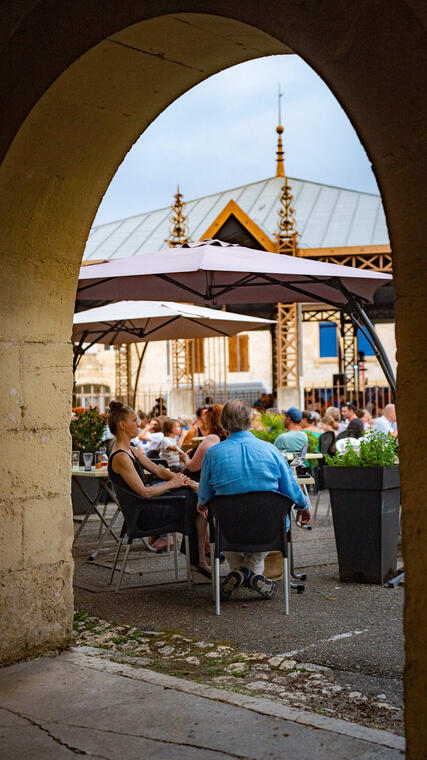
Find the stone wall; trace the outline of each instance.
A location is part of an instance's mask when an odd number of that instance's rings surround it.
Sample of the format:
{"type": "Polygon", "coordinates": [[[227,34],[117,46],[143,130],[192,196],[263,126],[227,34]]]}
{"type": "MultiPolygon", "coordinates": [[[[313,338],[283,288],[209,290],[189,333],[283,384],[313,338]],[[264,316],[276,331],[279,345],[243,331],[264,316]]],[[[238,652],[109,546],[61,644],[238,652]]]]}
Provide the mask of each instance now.
{"type": "Polygon", "coordinates": [[[423,122],[426,37],[421,0],[385,0],[364,4],[330,0],[319,7],[318,0],[233,3],[209,0],[204,3],[188,0],[184,16],[180,0],[123,0],[53,3],[49,0],[24,0],[0,5],[0,86],[4,95],[0,138],[1,176],[1,344],[7,357],[1,377],[2,438],[1,553],[10,556],[1,581],[3,634],[1,640],[3,661],[52,646],[68,644],[71,620],[71,514],[69,494],[70,446],[67,430],[71,389],[71,352],[69,344],[77,271],[86,239],[101,198],[122,159],[138,136],[168,103],[207,76],[243,60],[293,49],[307,60],[331,88],[352,121],[371,160],[382,193],[392,246],[396,297],[398,366],[398,403],[406,583],[406,694],[408,758],[419,760],[427,744],[424,693],[426,655],[423,622],[426,616],[425,554],[426,528],[421,509],[418,473],[424,472],[424,416],[426,363],[424,346],[426,333],[424,180],[425,134],[423,122]],[[49,391],[42,403],[41,389],[49,391]]]}

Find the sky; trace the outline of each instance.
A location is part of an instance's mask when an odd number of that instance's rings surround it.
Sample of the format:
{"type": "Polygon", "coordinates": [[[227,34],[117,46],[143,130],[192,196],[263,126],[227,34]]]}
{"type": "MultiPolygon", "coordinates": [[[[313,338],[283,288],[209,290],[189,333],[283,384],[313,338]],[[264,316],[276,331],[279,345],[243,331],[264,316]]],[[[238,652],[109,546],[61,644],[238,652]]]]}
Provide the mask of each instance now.
{"type": "Polygon", "coordinates": [[[101,224],[170,205],[178,183],[186,201],[199,197],[275,176],[278,114],[278,85],[282,90],[282,122],[284,127],[285,169],[287,176],[372,193],[379,193],[369,160],[347,116],[326,84],[301,58],[295,55],[283,55],[262,58],[237,65],[211,77],[190,90],[166,108],[146,130],[128,153],[112,180],[100,205],[94,224],[101,224]]]}

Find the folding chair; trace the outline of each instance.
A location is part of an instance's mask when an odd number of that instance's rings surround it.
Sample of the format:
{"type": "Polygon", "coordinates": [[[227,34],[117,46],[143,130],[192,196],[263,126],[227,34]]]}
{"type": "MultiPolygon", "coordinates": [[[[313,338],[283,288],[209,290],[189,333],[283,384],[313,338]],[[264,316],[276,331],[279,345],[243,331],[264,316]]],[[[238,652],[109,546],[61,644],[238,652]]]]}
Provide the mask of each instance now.
{"type": "Polygon", "coordinates": [[[213,568],[214,592],[216,615],[220,615],[220,551],[253,552],[266,552],[278,550],[282,553],[284,568],[285,615],[289,615],[289,538],[286,526],[286,518],[290,516],[293,503],[289,498],[277,492],[262,491],[231,495],[216,496],[208,502],[210,532],[211,550],[211,564],[213,568]]]}
{"type": "MultiPolygon", "coordinates": [[[[319,436],[319,452],[323,454],[323,455],[331,453],[335,448],[335,435],[332,431],[328,431],[319,436]]],[[[321,492],[325,488],[323,471],[324,465],[321,459],[317,468],[317,480],[316,484],[317,488],[317,497],[313,517],[313,523],[316,519],[320,500],[321,492]]],[[[325,525],[328,524],[331,505],[330,506],[330,499],[328,503],[327,513],[325,519],[325,525]]]]}
{"type": "Polygon", "coordinates": [[[123,487],[116,487],[116,493],[120,509],[124,517],[124,521],[111,573],[110,584],[112,584],[123,542],[126,541],[126,546],[115,591],[117,593],[120,589],[131,546],[134,539],[142,539],[145,544],[145,539],[150,536],[159,536],[166,533],[172,533],[174,537],[174,558],[175,578],[178,582],[178,562],[176,532],[183,534],[185,543],[187,579],[190,588],[192,587],[190,561],[189,532],[189,519],[185,494],[170,494],[147,499],[123,487]],[[153,502],[169,503],[174,502],[182,505],[182,514],[177,522],[165,522],[165,524],[140,528],[138,524],[139,515],[144,506],[153,504],[153,502]]]}

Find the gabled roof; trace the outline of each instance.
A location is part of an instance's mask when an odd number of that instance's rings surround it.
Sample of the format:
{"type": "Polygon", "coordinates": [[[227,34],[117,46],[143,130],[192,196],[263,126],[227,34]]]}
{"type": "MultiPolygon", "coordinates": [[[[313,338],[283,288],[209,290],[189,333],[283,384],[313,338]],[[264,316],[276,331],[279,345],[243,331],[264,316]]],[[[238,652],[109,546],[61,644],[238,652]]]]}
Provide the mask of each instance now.
{"type": "MultiPolygon", "coordinates": [[[[298,244],[302,248],[312,248],[377,245],[387,244],[389,240],[384,213],[380,196],[296,179],[289,178],[294,198],[297,227],[299,233],[298,244]]],[[[214,223],[230,201],[237,203],[240,208],[269,239],[274,240],[277,229],[277,214],[279,207],[279,199],[283,178],[274,177],[219,193],[206,196],[186,202],[185,208],[191,239],[197,241],[214,223]]],[[[92,227],[84,254],[84,260],[130,257],[142,252],[157,250],[167,247],[165,240],[168,236],[171,206],[124,219],[92,227]]]]}

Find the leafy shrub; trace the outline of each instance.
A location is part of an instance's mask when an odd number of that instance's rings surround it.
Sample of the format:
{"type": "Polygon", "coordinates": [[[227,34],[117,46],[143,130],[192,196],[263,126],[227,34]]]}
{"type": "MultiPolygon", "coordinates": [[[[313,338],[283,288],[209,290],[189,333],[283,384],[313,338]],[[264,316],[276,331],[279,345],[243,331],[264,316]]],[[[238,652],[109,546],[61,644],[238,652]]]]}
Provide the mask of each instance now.
{"type": "Polygon", "coordinates": [[[89,409],[77,408],[73,408],[74,419],[71,420],[70,426],[70,430],[72,437],[72,444],[73,450],[79,450],[94,451],[98,449],[102,441],[105,424],[105,416],[101,415],[97,407],[90,407],[89,409]]]}
{"type": "Polygon", "coordinates": [[[397,444],[393,437],[378,431],[374,431],[360,441],[360,445],[359,449],[353,448],[350,441],[347,441],[345,450],[342,455],[336,454],[332,457],[328,455],[325,456],[326,464],[330,466],[362,467],[366,466],[373,467],[386,467],[394,464],[397,452],[397,444]]]}
{"type": "Polygon", "coordinates": [[[262,413],[261,416],[261,423],[263,426],[263,430],[252,429],[251,431],[255,437],[268,442],[273,443],[279,434],[285,432],[284,419],[282,415],[262,413]]]}

